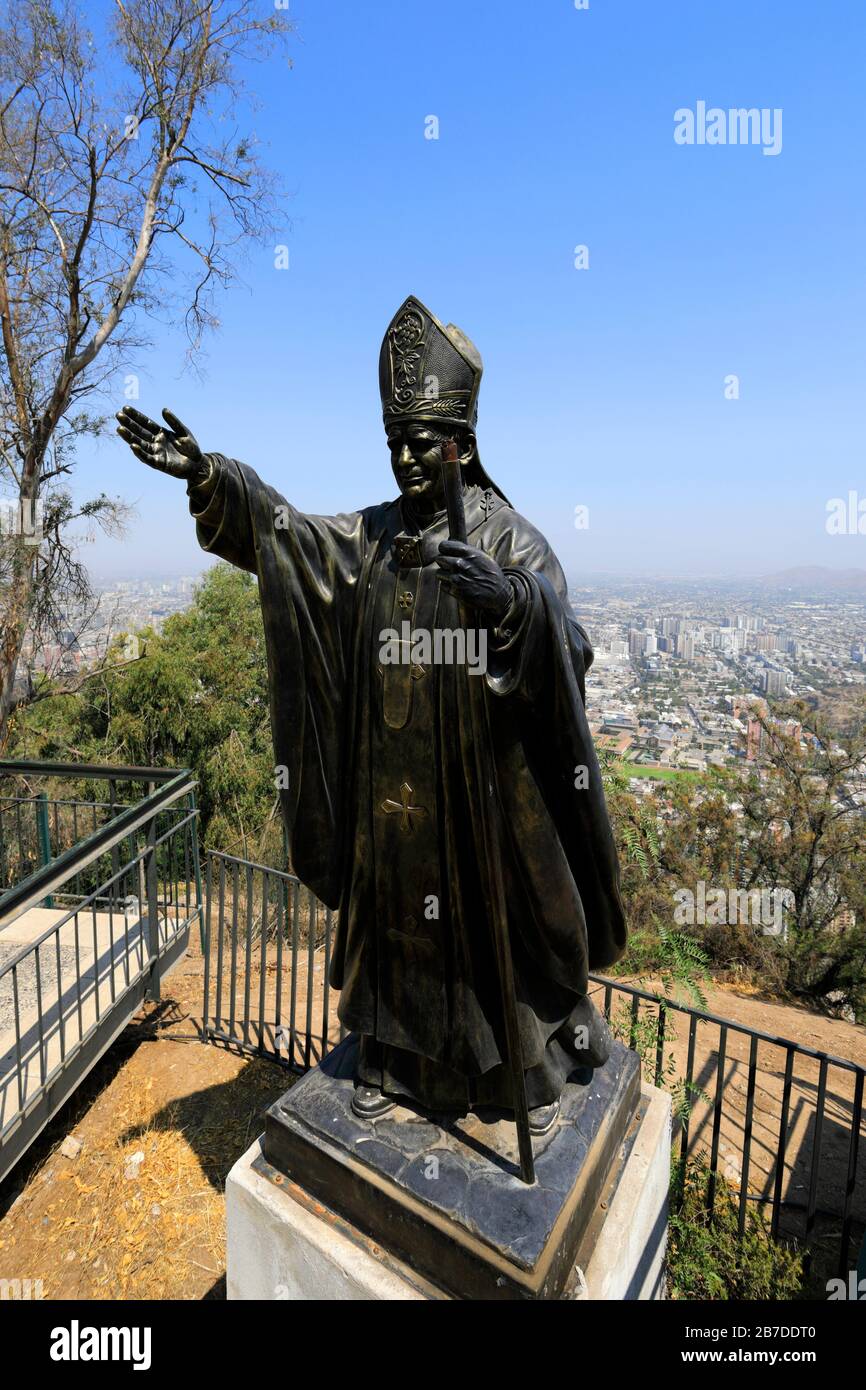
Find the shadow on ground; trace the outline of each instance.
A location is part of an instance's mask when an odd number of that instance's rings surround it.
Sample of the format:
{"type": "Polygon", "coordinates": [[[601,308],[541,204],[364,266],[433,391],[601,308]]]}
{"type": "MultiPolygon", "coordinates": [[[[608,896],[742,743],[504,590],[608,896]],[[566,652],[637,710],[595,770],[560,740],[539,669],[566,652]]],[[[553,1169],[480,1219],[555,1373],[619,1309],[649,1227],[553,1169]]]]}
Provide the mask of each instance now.
{"type": "Polygon", "coordinates": [[[158,1040],[164,1031],[182,1024],[188,1017],[174,1001],[166,1000],[151,1006],[128,1025],[30,1147],[20,1161],[0,1184],[0,1220],[5,1215],[35,1173],[39,1171],[55,1148],[68,1134],[72,1133],[100,1096],[112,1083],[141,1045],[158,1040]]]}
{"type": "Polygon", "coordinates": [[[181,1135],[197,1157],[204,1175],[215,1190],[222,1193],[228,1171],[263,1129],[265,1112],[294,1082],[295,1076],[269,1060],[252,1058],[234,1077],[174,1099],[148,1117],[146,1123],[130,1127],[119,1134],[121,1144],[129,1144],[161,1132],[181,1135]]]}

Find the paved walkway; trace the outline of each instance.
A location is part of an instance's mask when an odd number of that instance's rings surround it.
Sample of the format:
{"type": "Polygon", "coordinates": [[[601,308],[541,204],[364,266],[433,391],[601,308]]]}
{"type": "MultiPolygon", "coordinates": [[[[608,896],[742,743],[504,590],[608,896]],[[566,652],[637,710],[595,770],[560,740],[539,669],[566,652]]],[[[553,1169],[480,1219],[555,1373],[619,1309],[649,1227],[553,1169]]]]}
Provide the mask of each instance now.
{"type": "MultiPolygon", "coordinates": [[[[0,975],[0,1134],[26,1108],[60,1064],[80,1043],[145,968],[147,919],[141,920],[134,898],[127,912],[98,913],[84,909],[64,922],[69,909],[32,908],[0,932],[0,971],[26,946],[33,947],[14,969],[0,975]]],[[[160,922],[160,947],[166,943],[166,922],[160,922]]]]}

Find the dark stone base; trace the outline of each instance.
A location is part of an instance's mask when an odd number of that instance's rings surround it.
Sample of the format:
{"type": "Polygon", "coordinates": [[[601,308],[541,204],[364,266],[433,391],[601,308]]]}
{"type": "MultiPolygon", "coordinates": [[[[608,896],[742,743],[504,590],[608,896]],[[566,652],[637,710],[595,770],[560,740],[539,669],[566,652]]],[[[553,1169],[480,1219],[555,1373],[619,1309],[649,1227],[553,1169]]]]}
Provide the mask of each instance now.
{"type": "Polygon", "coordinates": [[[550,1133],[534,1141],[536,1183],[529,1187],[519,1179],[515,1125],[499,1113],[435,1118],[401,1107],[376,1120],[362,1121],[351,1110],[357,1040],[349,1037],[317,1068],[305,1076],[266,1114],[263,1173],[274,1168],[452,1296],[469,1299],[557,1299],[562,1294],[607,1177],[634,1120],[640,1097],[640,1064],[637,1055],[615,1042],[610,1059],[586,1085],[567,1085],[560,1115],[550,1133]]]}

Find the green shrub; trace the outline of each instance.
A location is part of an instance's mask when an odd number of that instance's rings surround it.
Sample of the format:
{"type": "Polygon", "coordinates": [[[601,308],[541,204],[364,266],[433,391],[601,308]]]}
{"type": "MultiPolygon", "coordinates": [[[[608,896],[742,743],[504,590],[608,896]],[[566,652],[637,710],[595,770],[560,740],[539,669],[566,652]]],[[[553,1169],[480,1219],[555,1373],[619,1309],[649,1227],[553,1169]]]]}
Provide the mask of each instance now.
{"type": "Polygon", "coordinates": [[[689,1160],[684,1168],[678,1159],[673,1162],[671,1188],[672,1201],[667,1262],[668,1297],[680,1300],[751,1300],[774,1301],[795,1299],[802,1294],[804,1278],[802,1254],[772,1238],[766,1216],[758,1209],[748,1208],[743,1236],[738,1235],[738,1195],[722,1175],[717,1173],[713,1216],[707,1213],[705,1203],[710,1171],[705,1160],[689,1160]]]}

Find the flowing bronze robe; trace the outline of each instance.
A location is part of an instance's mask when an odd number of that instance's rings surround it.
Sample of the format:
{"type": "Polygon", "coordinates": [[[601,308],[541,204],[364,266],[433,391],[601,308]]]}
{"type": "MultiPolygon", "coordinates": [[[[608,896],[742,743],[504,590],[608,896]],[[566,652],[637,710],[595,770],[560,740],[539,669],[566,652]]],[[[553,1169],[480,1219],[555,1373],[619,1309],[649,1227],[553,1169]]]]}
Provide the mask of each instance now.
{"type": "Polygon", "coordinates": [[[287,789],[281,793],[294,871],[339,917],[330,970],[343,1025],[364,1035],[361,1076],[430,1105],[508,1099],[502,1020],[490,925],[479,882],[480,840],[466,681],[487,681],[498,786],[507,830],[502,856],[529,1105],[555,1099],[574,1060],[567,1043],[575,1008],[586,993],[588,971],[618,960],[626,944],[617,860],[584,706],[584,676],[593,655],[585,632],[571,617],[563,571],[543,537],[494,492],[473,486],[465,492],[469,541],[489,553],[514,579],[520,600],[515,629],[488,644],[486,675],[471,675],[466,664],[384,663],[383,631],[408,620],[414,630],[460,629],[459,605],[435,580],[438,543],[448,535],[444,516],[421,532],[400,500],[333,517],[301,515],[244,464],[211,454],[215,472],[208,487],[191,490],[190,505],[202,547],[258,576],[268,653],[271,715],[276,765],[288,768],[287,789]]]}

